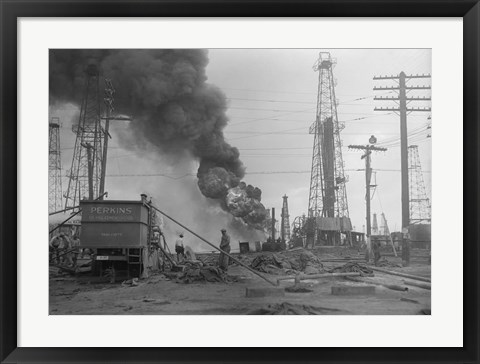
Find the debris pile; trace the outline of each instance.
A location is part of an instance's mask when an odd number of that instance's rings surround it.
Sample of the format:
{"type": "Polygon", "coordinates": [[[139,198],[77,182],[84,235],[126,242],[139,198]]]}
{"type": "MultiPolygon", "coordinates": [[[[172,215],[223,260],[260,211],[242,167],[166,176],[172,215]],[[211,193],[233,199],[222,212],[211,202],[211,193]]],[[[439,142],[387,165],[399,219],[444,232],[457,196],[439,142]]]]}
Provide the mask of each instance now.
{"type": "Polygon", "coordinates": [[[377,265],[379,267],[388,267],[401,268],[403,267],[402,264],[392,262],[384,258],[378,262],[377,265]]]}
{"type": "Polygon", "coordinates": [[[306,305],[292,304],[287,302],[283,302],[283,303],[267,305],[269,306],[262,308],[250,312],[249,315],[317,315],[334,312],[341,310],[331,308],[317,307],[306,305]]]}
{"type": "Polygon", "coordinates": [[[254,258],[250,265],[250,267],[258,271],[266,273],[283,275],[288,274],[295,274],[301,272],[305,274],[316,274],[325,272],[323,265],[318,257],[311,252],[306,250],[300,250],[293,254],[287,255],[283,253],[271,254],[261,254],[254,258]]]}
{"type": "MultiPolygon", "coordinates": [[[[250,255],[240,254],[236,256],[236,259],[242,263],[246,265],[250,265],[252,261],[252,256],[250,255]]],[[[230,259],[230,264],[237,265],[239,264],[235,262],[231,260],[230,259]]]]}
{"type": "Polygon", "coordinates": [[[305,250],[306,251],[301,251],[299,258],[301,265],[301,269],[299,269],[305,273],[303,274],[316,274],[321,273],[325,271],[322,264],[320,260],[316,255],[309,251],[305,250]]]}
{"type": "Polygon", "coordinates": [[[275,254],[267,255],[268,254],[258,255],[250,264],[250,267],[260,272],[275,274],[282,274],[284,271],[284,269],[292,269],[290,263],[281,259],[275,254]]]}
{"type": "Polygon", "coordinates": [[[357,263],[352,262],[348,262],[342,266],[336,267],[330,270],[329,272],[332,273],[343,273],[356,272],[361,273],[366,275],[370,275],[373,274],[373,270],[363,265],[361,265],[357,263]]]}
{"type": "Polygon", "coordinates": [[[349,259],[355,259],[360,258],[364,259],[364,252],[363,252],[357,248],[341,246],[317,246],[312,249],[313,253],[318,256],[322,256],[322,258],[329,259],[331,258],[336,259],[344,258],[349,259]]]}
{"type": "Polygon", "coordinates": [[[203,254],[199,256],[197,253],[197,260],[201,262],[202,264],[206,266],[211,265],[218,265],[218,261],[219,257],[217,254],[203,254]]]}
{"type": "MultiPolygon", "coordinates": [[[[209,255],[196,256],[197,260],[186,260],[186,263],[200,263],[204,266],[214,266],[218,267],[219,261],[219,254],[207,254],[209,255]]],[[[229,265],[238,265],[231,259],[229,259],[229,265]]],[[[241,260],[238,256],[237,259],[245,263],[245,259],[241,260]]],[[[246,264],[250,264],[250,260],[249,259],[246,264]]]]}
{"type": "Polygon", "coordinates": [[[54,266],[49,266],[49,274],[50,278],[55,277],[62,277],[71,275],[67,271],[62,269],[62,268],[54,266]]]}
{"type": "Polygon", "coordinates": [[[197,282],[218,282],[229,283],[234,282],[234,277],[230,276],[222,270],[217,267],[209,265],[204,265],[200,262],[187,262],[185,265],[184,271],[177,277],[176,282],[179,283],[185,283],[187,284],[197,282]]]}

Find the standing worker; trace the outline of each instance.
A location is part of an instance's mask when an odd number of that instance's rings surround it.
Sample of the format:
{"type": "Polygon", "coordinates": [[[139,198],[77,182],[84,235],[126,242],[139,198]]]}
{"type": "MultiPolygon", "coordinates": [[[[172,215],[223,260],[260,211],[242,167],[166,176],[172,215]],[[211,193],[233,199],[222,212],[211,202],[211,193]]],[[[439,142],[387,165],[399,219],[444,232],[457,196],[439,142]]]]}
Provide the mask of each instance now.
{"type": "MultiPolygon", "coordinates": [[[[221,229],[222,237],[221,236],[220,249],[226,253],[230,253],[230,238],[226,231],[226,229],[221,229]]],[[[219,258],[219,266],[222,270],[227,271],[228,269],[229,261],[229,257],[221,251],[219,258]]]]}
{"type": "Polygon", "coordinates": [[[175,243],[175,251],[177,255],[177,262],[181,263],[180,262],[180,256],[182,257],[182,261],[184,260],[185,256],[184,252],[183,233],[180,233],[178,238],[175,243]]]}
{"type": "Polygon", "coordinates": [[[61,233],[60,235],[61,241],[60,239],[60,244],[58,248],[60,258],[60,262],[59,262],[61,265],[72,266],[73,264],[71,248],[72,248],[72,243],[70,239],[65,233],[61,233]]]}
{"type": "Polygon", "coordinates": [[[402,264],[404,267],[410,265],[410,237],[409,233],[408,228],[403,228],[402,231],[402,264]]]}
{"type": "Polygon", "coordinates": [[[50,257],[50,261],[54,264],[59,264],[60,262],[60,251],[59,249],[62,238],[60,235],[57,235],[53,236],[49,243],[49,250],[51,255],[50,257]]]}
{"type": "Polygon", "coordinates": [[[378,266],[378,264],[380,260],[381,256],[380,249],[380,242],[376,241],[373,244],[374,262],[375,266],[378,266]]]}
{"type": "Polygon", "coordinates": [[[80,240],[78,236],[76,235],[74,235],[72,239],[72,247],[71,245],[72,251],[72,265],[75,266],[77,265],[78,255],[79,257],[80,251],[80,240]]]}

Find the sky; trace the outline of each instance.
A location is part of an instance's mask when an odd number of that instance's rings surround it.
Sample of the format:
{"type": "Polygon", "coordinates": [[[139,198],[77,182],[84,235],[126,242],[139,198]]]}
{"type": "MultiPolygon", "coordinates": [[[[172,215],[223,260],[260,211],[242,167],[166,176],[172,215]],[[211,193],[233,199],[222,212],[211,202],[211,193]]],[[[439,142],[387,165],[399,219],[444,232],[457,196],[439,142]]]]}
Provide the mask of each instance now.
{"type": "MultiPolygon", "coordinates": [[[[227,114],[230,120],[224,131],[227,141],[239,149],[241,158],[247,169],[245,181],[262,189],[262,203],[268,208],[276,207],[279,216],[284,194],[288,196],[290,220],[307,212],[312,157],[313,137],[308,131],[316,115],[318,73],[312,68],[321,52],[329,52],[336,62],[333,72],[336,81],[335,92],[337,97],[339,121],[345,122],[345,129],[341,132],[343,158],[348,181],[346,186],[349,211],[352,224],[357,231],[362,231],[365,224],[365,186],[364,163],[360,151],[349,150],[348,144],[367,144],[370,136],[375,135],[379,144],[389,149],[372,155],[373,183],[377,185],[372,198],[372,213],[377,213],[380,226],[380,214],[384,212],[391,232],[401,228],[400,120],[396,113],[375,111],[375,107],[396,106],[393,102],[375,101],[373,96],[395,96],[391,91],[373,91],[373,86],[394,86],[394,81],[373,81],[373,75],[397,75],[402,71],[407,74],[431,74],[431,51],[424,49],[210,49],[207,70],[208,82],[214,84],[224,91],[228,99],[227,114]]],[[[188,202],[206,198],[199,195],[194,175],[198,165],[193,161],[181,161],[156,155],[140,154],[123,147],[119,137],[129,129],[125,122],[117,122],[111,129],[112,138],[109,151],[106,187],[110,199],[137,199],[141,192],[151,192],[155,203],[170,209],[182,208],[182,219],[192,224],[202,211],[202,204],[188,202]],[[159,172],[174,177],[187,176],[176,179],[159,176],[132,176],[132,174],[154,174],[159,172]]],[[[431,114],[427,112],[414,112],[407,115],[409,145],[417,144],[428,197],[431,190],[431,114]]],[[[62,167],[66,170],[70,168],[75,136],[70,129],[78,117],[78,108],[70,103],[50,107],[50,117],[58,116],[62,124],[61,135],[62,167]]],[[[430,79],[411,79],[409,85],[431,85],[430,79]]],[[[410,96],[430,96],[430,91],[413,91],[410,96]]],[[[421,101],[409,106],[429,107],[431,103],[421,101]]],[[[62,185],[65,191],[68,182],[65,178],[62,185]]],[[[210,230],[198,228],[208,235],[210,230]]]]}
{"type": "MultiPolygon", "coordinates": [[[[366,144],[371,134],[376,136],[379,143],[399,140],[400,133],[399,116],[385,112],[374,112],[375,107],[394,106],[392,102],[373,101],[373,95],[394,96],[388,92],[373,92],[373,86],[393,85],[393,81],[373,81],[373,75],[396,75],[402,71],[408,74],[431,73],[431,50],[329,49],[230,50],[216,49],[210,51],[210,61],[207,71],[210,81],[224,90],[229,98],[231,107],[229,114],[231,121],[225,130],[228,141],[240,149],[242,158],[247,167],[247,172],[307,171],[306,173],[276,174],[248,174],[248,181],[261,187],[264,192],[263,200],[267,206],[281,207],[283,194],[289,196],[289,211],[292,218],[306,212],[308,203],[313,135],[308,135],[308,129],[315,118],[318,75],[312,68],[320,51],[329,52],[337,62],[333,72],[337,81],[336,90],[339,120],[344,121],[346,126],[341,135],[343,143],[342,153],[349,181],[347,185],[347,195],[352,223],[360,232],[363,227],[365,219],[365,180],[364,171],[356,171],[365,167],[360,152],[347,149],[349,144],[366,144]]],[[[372,167],[380,169],[376,173],[377,190],[372,200],[372,213],[385,214],[392,231],[401,227],[400,176],[400,143],[396,143],[386,151],[372,155],[372,167]]],[[[408,115],[409,144],[417,144],[428,193],[430,189],[431,139],[426,137],[432,131],[428,128],[430,113],[419,112],[408,115]]],[[[429,84],[428,80],[419,79],[410,81],[412,85],[429,84]]],[[[417,102],[414,106],[431,106],[425,102],[417,102]]],[[[416,95],[424,96],[425,92],[416,91],[416,95]]]]}

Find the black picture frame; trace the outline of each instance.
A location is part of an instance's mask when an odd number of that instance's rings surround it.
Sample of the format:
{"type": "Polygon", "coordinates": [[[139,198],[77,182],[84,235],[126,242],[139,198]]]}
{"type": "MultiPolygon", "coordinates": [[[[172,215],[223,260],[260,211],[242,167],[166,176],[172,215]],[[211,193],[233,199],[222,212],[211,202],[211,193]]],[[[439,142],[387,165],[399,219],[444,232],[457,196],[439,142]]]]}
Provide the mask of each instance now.
{"type": "Polygon", "coordinates": [[[0,356],[2,363],[42,362],[46,363],[113,362],[137,363],[146,362],[220,362],[255,363],[276,362],[369,363],[373,362],[390,363],[479,363],[479,287],[478,210],[479,102],[479,64],[480,6],[477,0],[297,0],[232,0],[228,1],[208,0],[130,0],[116,1],[0,0],[1,24],[1,78],[0,189],[0,215],[1,301],[0,356]],[[17,18],[22,17],[152,17],[156,16],[169,17],[187,16],[192,17],[260,17],[424,17],[462,17],[464,34],[463,42],[464,126],[464,184],[463,197],[454,191],[447,198],[464,198],[464,285],[463,348],[215,348],[88,348],[17,348],[17,245],[17,124],[17,18]]]}

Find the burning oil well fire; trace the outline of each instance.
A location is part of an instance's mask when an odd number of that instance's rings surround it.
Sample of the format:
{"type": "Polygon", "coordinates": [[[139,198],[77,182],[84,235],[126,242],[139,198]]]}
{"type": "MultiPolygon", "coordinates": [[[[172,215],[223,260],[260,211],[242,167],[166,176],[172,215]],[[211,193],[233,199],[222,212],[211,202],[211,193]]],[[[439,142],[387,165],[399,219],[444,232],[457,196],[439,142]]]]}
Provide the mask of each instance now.
{"type": "Polygon", "coordinates": [[[208,83],[205,70],[208,63],[208,54],[206,50],[137,50],[50,50],[50,105],[59,102],[77,102],[82,99],[81,93],[84,88],[84,77],[86,65],[95,64],[99,69],[101,74],[113,80],[116,89],[115,100],[116,112],[132,115],[133,119],[130,126],[137,147],[141,149],[147,142],[155,147],[159,153],[178,154],[187,152],[199,163],[197,184],[202,194],[208,198],[217,200],[222,209],[239,218],[251,229],[263,230],[267,213],[261,201],[261,190],[242,181],[245,175],[245,168],[240,158],[239,150],[225,141],[223,130],[228,123],[226,95],[218,88],[208,83]]]}

